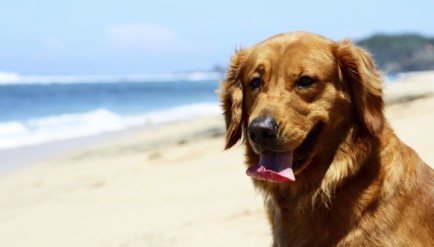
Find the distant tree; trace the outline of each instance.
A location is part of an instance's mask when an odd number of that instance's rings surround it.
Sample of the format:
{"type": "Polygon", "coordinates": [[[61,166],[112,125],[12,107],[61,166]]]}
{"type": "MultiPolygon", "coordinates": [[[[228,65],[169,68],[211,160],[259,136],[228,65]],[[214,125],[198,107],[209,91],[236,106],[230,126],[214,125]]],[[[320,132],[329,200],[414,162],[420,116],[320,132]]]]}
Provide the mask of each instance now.
{"type": "Polygon", "coordinates": [[[365,39],[358,40],[357,44],[369,50],[373,54],[377,64],[382,70],[389,73],[393,73],[409,71],[434,70],[434,38],[428,38],[415,34],[388,35],[384,34],[377,34],[365,39]]]}
{"type": "Polygon", "coordinates": [[[220,65],[221,64],[215,64],[212,69],[212,71],[221,73],[225,73],[226,72],[226,68],[225,67],[220,65]]]}

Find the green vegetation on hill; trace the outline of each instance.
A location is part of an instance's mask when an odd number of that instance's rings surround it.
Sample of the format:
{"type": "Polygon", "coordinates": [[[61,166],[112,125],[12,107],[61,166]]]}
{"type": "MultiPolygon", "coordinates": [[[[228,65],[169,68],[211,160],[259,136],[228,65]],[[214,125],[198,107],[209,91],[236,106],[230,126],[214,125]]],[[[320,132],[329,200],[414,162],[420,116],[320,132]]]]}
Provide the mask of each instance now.
{"type": "Polygon", "coordinates": [[[412,71],[430,70],[434,70],[434,38],[427,38],[419,35],[413,34],[390,35],[378,34],[358,41],[357,44],[369,50],[373,55],[377,65],[382,70],[387,73],[392,73],[412,71]]]}

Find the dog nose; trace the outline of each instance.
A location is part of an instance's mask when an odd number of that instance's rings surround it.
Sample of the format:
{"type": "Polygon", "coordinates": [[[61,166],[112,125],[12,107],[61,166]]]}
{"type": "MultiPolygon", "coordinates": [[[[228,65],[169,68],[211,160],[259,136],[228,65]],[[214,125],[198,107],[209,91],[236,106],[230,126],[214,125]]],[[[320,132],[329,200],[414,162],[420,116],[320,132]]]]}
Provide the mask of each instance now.
{"type": "Polygon", "coordinates": [[[253,119],[253,121],[249,124],[248,129],[248,133],[250,140],[258,144],[266,144],[276,139],[278,128],[276,121],[272,118],[268,116],[262,116],[264,117],[260,117],[253,119]]]}

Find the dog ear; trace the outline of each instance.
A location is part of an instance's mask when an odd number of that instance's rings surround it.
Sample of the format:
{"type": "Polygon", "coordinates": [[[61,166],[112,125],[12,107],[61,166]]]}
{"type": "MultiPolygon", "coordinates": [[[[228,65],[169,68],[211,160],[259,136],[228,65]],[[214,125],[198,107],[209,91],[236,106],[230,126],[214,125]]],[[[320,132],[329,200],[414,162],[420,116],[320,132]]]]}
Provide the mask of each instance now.
{"type": "Polygon", "coordinates": [[[229,66],[226,78],[223,82],[221,87],[220,94],[221,101],[226,125],[226,142],[225,149],[228,149],[238,142],[241,137],[242,133],[242,120],[243,98],[243,93],[242,84],[239,78],[241,69],[243,62],[243,52],[241,51],[235,54],[231,60],[230,66],[229,66]]]}
{"type": "Polygon", "coordinates": [[[349,40],[345,40],[341,42],[335,43],[334,52],[339,64],[339,71],[340,79],[344,84],[344,88],[348,88],[351,99],[354,105],[361,124],[372,136],[377,136],[382,132],[385,121],[383,110],[384,106],[382,91],[382,81],[380,73],[376,68],[370,54],[363,49],[356,46],[349,40]]]}

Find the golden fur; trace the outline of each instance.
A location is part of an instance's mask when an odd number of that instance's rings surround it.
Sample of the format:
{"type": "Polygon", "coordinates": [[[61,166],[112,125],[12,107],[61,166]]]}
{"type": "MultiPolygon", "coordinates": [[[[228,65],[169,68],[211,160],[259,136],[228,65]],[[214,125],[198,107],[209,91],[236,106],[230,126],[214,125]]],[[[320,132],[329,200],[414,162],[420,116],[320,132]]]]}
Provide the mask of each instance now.
{"type": "Polygon", "coordinates": [[[320,133],[303,164],[294,170],[296,182],[276,183],[253,179],[253,184],[263,192],[273,234],[274,246],[434,246],[434,173],[411,148],[402,143],[394,133],[383,114],[382,81],[369,53],[348,41],[335,42],[311,33],[297,32],[281,34],[270,38],[250,48],[238,51],[233,57],[220,93],[226,122],[226,148],[230,148],[243,136],[247,165],[251,167],[258,164],[259,158],[254,144],[249,140],[247,129],[252,120],[266,113],[276,119],[279,125],[278,139],[280,147],[293,150],[300,145],[315,125],[321,124],[320,133]],[[315,79],[313,84],[306,87],[297,86],[297,81],[305,74],[315,79]],[[260,78],[262,85],[258,88],[252,88],[249,84],[253,78],[260,78]]]}

